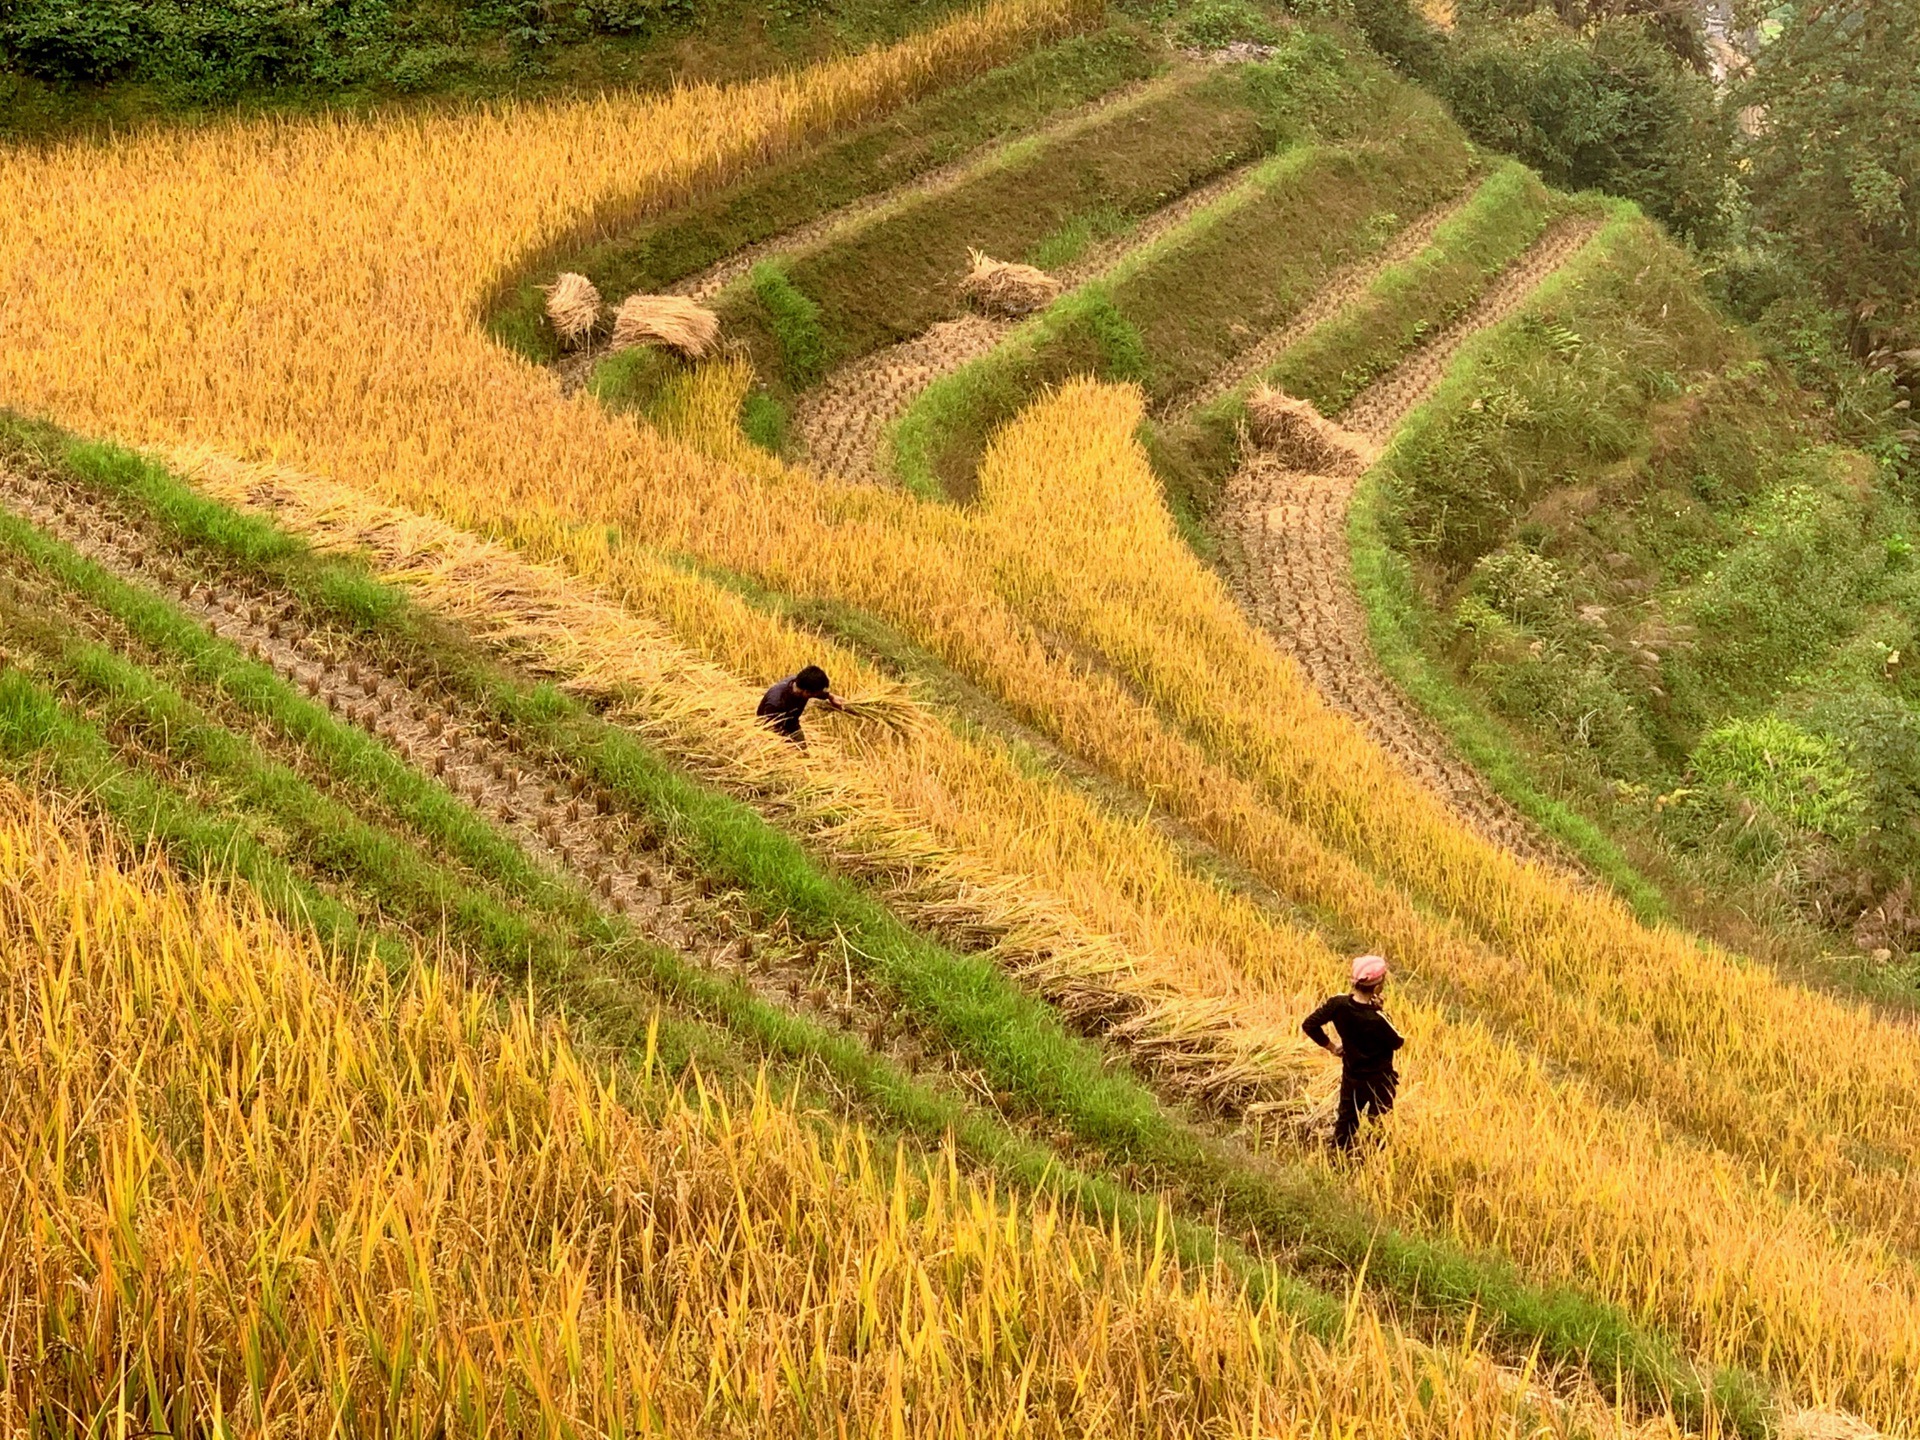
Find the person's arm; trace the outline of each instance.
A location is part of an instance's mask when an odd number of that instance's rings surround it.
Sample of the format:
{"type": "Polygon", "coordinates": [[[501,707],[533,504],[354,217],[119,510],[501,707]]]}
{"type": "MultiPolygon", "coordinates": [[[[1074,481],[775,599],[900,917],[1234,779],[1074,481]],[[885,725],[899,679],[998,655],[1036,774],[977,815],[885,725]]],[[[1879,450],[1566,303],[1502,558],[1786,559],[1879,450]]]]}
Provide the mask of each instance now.
{"type": "Polygon", "coordinates": [[[830,708],[836,711],[841,711],[845,709],[845,705],[839,697],[828,691],[823,694],[822,699],[830,708]]]}
{"type": "Polygon", "coordinates": [[[1325,1002],[1315,1010],[1303,1021],[1302,1030],[1314,1043],[1337,1057],[1343,1056],[1343,1049],[1337,1039],[1330,1040],[1326,1032],[1326,1028],[1332,1017],[1338,997],[1334,997],[1325,1002]]]}

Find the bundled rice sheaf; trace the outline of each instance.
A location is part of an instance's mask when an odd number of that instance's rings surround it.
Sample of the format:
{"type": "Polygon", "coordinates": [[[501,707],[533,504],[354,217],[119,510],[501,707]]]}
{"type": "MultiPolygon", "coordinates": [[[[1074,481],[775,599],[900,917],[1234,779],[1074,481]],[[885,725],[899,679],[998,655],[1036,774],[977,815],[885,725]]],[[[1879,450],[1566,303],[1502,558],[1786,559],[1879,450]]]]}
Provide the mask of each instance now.
{"type": "Polygon", "coordinates": [[[842,699],[842,712],[855,719],[876,724],[900,734],[911,734],[922,728],[926,720],[926,712],[907,692],[898,690],[881,690],[870,694],[842,699]]]}
{"type": "Polygon", "coordinates": [[[1377,457],[1374,447],[1364,438],[1323,417],[1311,403],[1262,384],[1249,395],[1246,405],[1249,430],[1258,446],[1273,452],[1288,469],[1327,475],[1358,475],[1377,457]]]}
{"type": "Polygon", "coordinates": [[[616,310],[612,346],[615,351],[649,344],[669,349],[689,359],[701,359],[711,352],[719,335],[719,318],[711,309],[683,296],[636,294],[625,299],[616,310]]]}
{"type": "Polygon", "coordinates": [[[540,287],[546,296],[546,314],[563,344],[570,346],[576,345],[593,332],[599,321],[602,305],[602,298],[596,286],[585,276],[570,272],[560,275],[552,284],[540,287]]]}
{"type": "Polygon", "coordinates": [[[1024,316],[1044,308],[1060,295],[1060,281],[1034,266],[996,260],[977,250],[970,249],[971,268],[961,285],[962,293],[975,307],[988,314],[1009,317],[1024,316]]]}

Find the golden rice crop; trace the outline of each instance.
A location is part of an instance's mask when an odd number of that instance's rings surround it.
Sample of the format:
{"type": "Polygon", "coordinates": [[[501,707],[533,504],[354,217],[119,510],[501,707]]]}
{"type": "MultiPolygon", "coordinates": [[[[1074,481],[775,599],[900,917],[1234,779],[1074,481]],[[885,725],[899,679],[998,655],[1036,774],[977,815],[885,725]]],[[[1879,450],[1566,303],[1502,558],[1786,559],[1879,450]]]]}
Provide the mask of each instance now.
{"type": "MultiPolygon", "coordinates": [[[[408,520],[329,486],[215,466],[204,473],[215,491],[268,504],[295,525],[347,549],[367,544],[429,603],[589,686],[642,697],[633,717],[688,755],[761,796],[776,795],[829,825],[821,837],[852,862],[899,866],[916,884],[896,898],[925,918],[999,940],[1011,964],[1030,965],[1068,1008],[1109,1014],[1125,1000],[1121,1030],[1198,1090],[1295,1116],[1308,1058],[1292,1019],[1312,997],[1304,988],[1337,964],[1313,935],[1276,925],[1247,906],[1221,913],[1220,898],[1131,827],[1116,827],[1056,792],[1046,810],[1024,812],[1025,850],[981,820],[996,796],[1034,800],[1033,788],[1010,763],[976,776],[959,808],[928,785],[966,775],[938,729],[896,752],[898,790],[918,777],[920,814],[903,814],[866,786],[817,764],[832,742],[824,735],[806,763],[750,722],[751,692],[615,609],[577,595],[562,580],[431,522],[408,520]],[[1083,868],[1104,827],[1106,845],[1136,842],[1100,876],[1109,897],[1128,880],[1146,886],[1141,902],[1162,907],[1178,896],[1195,919],[1215,905],[1214,935],[1246,953],[1242,974],[1137,923],[1119,947],[1050,897],[1061,876],[1083,868]],[[958,836],[999,845],[1000,872],[942,853],[958,836]],[[1024,875],[1003,862],[1017,852],[1035,866],[1024,875]]],[[[1811,1206],[1776,1205],[1731,1156],[1668,1146],[1659,1125],[1581,1084],[1559,1081],[1512,1042],[1530,1024],[1564,1027],[1555,1063],[1646,1049],[1560,1004],[1551,988],[1420,918],[1406,902],[1348,863],[1329,877],[1375,903],[1385,932],[1425,947],[1415,968],[1423,1002],[1398,1009],[1419,1061],[1419,1093],[1365,1184],[1399,1216],[1479,1244],[1496,1238],[1553,1279],[1590,1280],[1588,1246],[1618,1258],[1606,1291],[1642,1315],[1684,1329],[1715,1359],[1745,1359],[1744,1334],[1849,1333],[1854,1366],[1883,1365],[1852,1401],[1887,1392],[1913,1353],[1913,1290],[1898,1256],[1871,1242],[1835,1243],[1811,1206]],[[1444,1018],[1466,983],[1469,997],[1512,1018],[1507,1034],[1444,1018]],[[1717,1294],[1710,1319],[1694,1307],[1701,1285],[1717,1294]],[[1729,1349],[1715,1343],[1721,1325],[1736,1339],[1729,1349]]],[[[1046,458],[1047,445],[1023,427],[1057,426],[1056,443],[1082,463],[1057,477],[1127,538],[1125,514],[1089,460],[1127,456],[1137,401],[1081,386],[1009,434],[1046,458]]],[[[1830,1173],[1838,1139],[1798,1132],[1747,1136],[1830,1173]]],[[[1694,1083],[1709,1114],[1734,1087],[1673,1068],[1667,1085],[1677,1109],[1694,1083]]],[[[1863,1198],[1883,1220],[1910,1208],[1893,1180],[1863,1198]]],[[[1258,795],[1224,781],[1222,811],[1258,810],[1258,795]]],[[[713,637],[748,618],[706,611],[699,631],[713,637]]],[[[1132,518],[1164,524],[1146,488],[1132,518]]],[[[1805,1382],[1824,1396],[1851,1367],[1805,1382]]],[[[1057,508],[1066,497],[1035,491],[1028,503],[1057,508]]],[[[996,484],[1021,472],[994,462],[987,473],[996,484]]],[[[871,775],[882,751],[869,744],[858,751],[871,775]]],[[[1014,530],[1030,529],[1031,516],[1019,509],[1005,518],[1014,530]]]]}
{"type": "MultiPolygon", "coordinates": [[[[1178,542],[1135,442],[1136,396],[1085,386],[1068,388],[1006,435],[983,470],[981,504],[968,511],[816,482],[751,452],[731,431],[730,368],[706,366],[676,423],[730,439],[695,450],[557,389],[463,320],[504,271],[557,233],[686,192],[828,122],[875,107],[1064,14],[1035,2],[884,53],[737,90],[364,122],[230,124],[0,157],[0,401],[141,444],[202,447],[313,472],[496,538],[598,585],[602,622],[571,634],[572,615],[521,636],[559,669],[637,686],[663,736],[743,782],[758,759],[722,713],[805,652],[869,685],[872,669],[673,563],[682,555],[879,617],[1000,706],[1023,747],[947,731],[829,735],[775,793],[828,843],[888,855],[898,819],[906,852],[944,857],[923,905],[982,928],[1066,1005],[1113,1016],[1179,1073],[1226,1078],[1240,1097],[1295,1095],[1309,1062],[1292,1017],[1338,975],[1338,957],[1283,902],[1297,902],[1394,955],[1422,1098],[1353,1181],[1402,1222],[1508,1250],[1535,1273],[1581,1285],[1671,1329],[1699,1353],[1755,1365],[1810,1401],[1847,1403],[1886,1421],[1918,1421],[1920,1208],[1912,1182],[1920,1057],[1908,1028],[1678,935],[1639,926],[1619,904],[1514,861],[1469,833],[1316,697],[1178,542]],[[678,700],[617,651],[634,616],[716,677],[678,700]],[[1268,893],[1230,891],[1188,856],[1194,844],[1216,852],[1268,893]],[[1061,778],[1078,765],[1118,782],[1111,804],[1061,778]],[[400,292],[444,325],[398,324],[388,306],[400,292]]],[[[484,579],[455,568],[433,581],[459,614],[484,615],[484,579]]]]}
{"type": "Polygon", "coordinates": [[[1183,1270],[1157,1234],[1131,1241],[1071,1217],[1046,1196],[1005,1193],[964,1173],[951,1150],[922,1158],[804,1118],[760,1088],[734,1102],[636,1066],[605,1077],[556,1024],[493,1002],[422,958],[402,978],[347,963],[273,921],[248,892],[182,884],[153,858],[136,862],[88,827],[4,787],[0,796],[0,1170],[0,1424],[9,1432],[336,1435],[341,1414],[378,1433],[998,1436],[1017,1434],[1539,1436],[1624,1430],[1591,1399],[1548,1397],[1465,1342],[1440,1351],[1411,1342],[1360,1306],[1339,1344],[1320,1343],[1216,1270],[1183,1270]]]}

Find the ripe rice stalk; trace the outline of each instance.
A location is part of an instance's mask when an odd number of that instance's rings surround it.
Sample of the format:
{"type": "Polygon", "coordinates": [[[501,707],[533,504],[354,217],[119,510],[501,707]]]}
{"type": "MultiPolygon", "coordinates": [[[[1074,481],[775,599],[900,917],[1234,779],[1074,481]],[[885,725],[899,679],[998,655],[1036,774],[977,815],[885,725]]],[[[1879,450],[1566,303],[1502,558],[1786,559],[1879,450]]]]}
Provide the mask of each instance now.
{"type": "Polygon", "coordinates": [[[1321,415],[1312,404],[1261,382],[1246,398],[1247,426],[1257,445],[1274,453],[1284,467],[1306,473],[1346,476],[1362,474],[1378,457],[1377,448],[1363,436],[1348,431],[1321,415]]]}
{"type": "Polygon", "coordinates": [[[996,260],[976,249],[970,249],[970,270],[961,282],[961,292],[968,301],[985,314],[1007,318],[1019,318],[1045,308],[1059,296],[1062,286],[1056,278],[1031,265],[996,260]]]}
{"type": "Polygon", "coordinates": [[[1342,1338],[1320,1341],[1283,1308],[1276,1284],[1253,1294],[1225,1268],[1184,1265],[1155,1233],[1134,1237],[1084,1219],[1047,1190],[1013,1191],[970,1173],[951,1143],[922,1156],[773,1098],[766,1080],[724,1091],[671,1079],[648,1060],[608,1079],[556,1021],[461,983],[458,958],[422,954],[398,971],[351,963],[275,920],[252,892],[214,876],[188,885],[152,854],[139,860],[78,815],[0,784],[0,904],[11,961],[0,974],[0,1167],[22,1202],[0,1207],[0,1290],[9,1300],[0,1346],[0,1424],[19,1434],[50,1412],[103,1432],[202,1434],[244,1413],[264,1432],[323,1437],[349,1412],[413,1433],[445,1430],[454,1393],[466,1433],[577,1433],[659,1433],[798,1440],[836,1426],[860,1435],[909,1433],[940,1440],[1113,1430],[1183,1439],[1269,1432],[1273,1415],[1308,1419],[1325,1433],[1478,1439],[1624,1434],[1592,1389],[1543,1404],[1479,1343],[1423,1344],[1357,1294],[1342,1338]]]}
{"type": "Polygon", "coordinates": [[[611,347],[615,352],[644,345],[665,348],[694,361],[711,353],[719,334],[719,320],[714,311],[695,301],[682,296],[637,294],[629,296],[616,308],[611,347]]]}
{"type": "MultiPolygon", "coordinates": [[[[180,452],[174,460],[211,495],[266,512],[323,549],[373,554],[385,579],[408,589],[419,602],[573,691],[610,700],[613,714],[642,731],[706,778],[740,790],[782,819],[799,825],[834,860],[880,881],[890,902],[911,918],[958,943],[990,950],[1074,1017],[1097,1020],[1150,1058],[1168,1084],[1230,1115],[1292,1085],[1309,1048],[1294,1028],[1263,1003],[1197,997],[1189,986],[1158,978],[1126,944],[1087,925],[1029,877],[1011,875],[938,839],[923,821],[846,766],[826,767],[827,735],[804,757],[752,718],[753,687],[690,654],[660,630],[566,576],[436,521],[378,504],[340,486],[275,467],[243,465],[207,452],[180,452]]],[[[869,694],[894,721],[882,727],[918,752],[944,734],[902,690],[875,690],[869,694]]]]}
{"type": "Polygon", "coordinates": [[[563,346],[576,346],[588,339],[600,322],[602,298],[596,286],[584,275],[566,271],[550,284],[540,287],[546,295],[545,312],[563,346]]]}
{"type": "Polygon", "coordinates": [[[926,710],[905,691],[897,690],[873,690],[856,696],[842,697],[840,712],[854,720],[877,725],[901,735],[911,735],[923,727],[928,719],[926,710]]]}

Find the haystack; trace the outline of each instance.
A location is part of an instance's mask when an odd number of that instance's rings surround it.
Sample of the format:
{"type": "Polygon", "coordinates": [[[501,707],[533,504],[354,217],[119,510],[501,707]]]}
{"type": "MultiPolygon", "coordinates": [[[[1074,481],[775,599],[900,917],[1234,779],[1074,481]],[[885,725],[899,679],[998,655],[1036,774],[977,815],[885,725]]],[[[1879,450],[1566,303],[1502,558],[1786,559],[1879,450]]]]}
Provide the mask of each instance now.
{"type": "Polygon", "coordinates": [[[598,323],[602,304],[600,292],[586,276],[569,272],[560,275],[552,284],[540,287],[546,296],[546,314],[563,344],[570,346],[577,344],[591,333],[598,323]]]}
{"type": "Polygon", "coordinates": [[[611,344],[615,351],[648,344],[670,349],[689,359],[702,359],[713,349],[719,334],[719,318],[710,308],[681,296],[634,294],[621,303],[615,313],[615,324],[611,344]]]}
{"type": "Polygon", "coordinates": [[[1311,403],[1262,384],[1249,395],[1246,405],[1249,429],[1257,445],[1272,451],[1286,468],[1309,473],[1346,476],[1360,474],[1375,457],[1374,447],[1362,437],[1324,418],[1311,403]]]}
{"type": "Polygon", "coordinates": [[[1060,281],[1034,266],[991,259],[980,251],[970,249],[971,270],[961,283],[962,293],[975,307],[988,314],[1012,318],[1027,315],[1044,308],[1057,298],[1061,290],[1060,281]]]}

